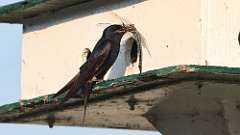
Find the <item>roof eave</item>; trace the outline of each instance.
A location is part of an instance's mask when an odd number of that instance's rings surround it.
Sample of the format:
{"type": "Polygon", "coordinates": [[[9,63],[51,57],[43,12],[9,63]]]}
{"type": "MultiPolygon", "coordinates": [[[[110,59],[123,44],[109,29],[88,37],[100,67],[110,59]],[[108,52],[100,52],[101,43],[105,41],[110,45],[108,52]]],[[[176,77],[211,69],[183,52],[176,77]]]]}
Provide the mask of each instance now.
{"type": "Polygon", "coordinates": [[[19,2],[8,5],[1,7],[0,8],[0,22],[9,23],[23,23],[25,19],[27,19],[43,14],[51,12],[55,12],[62,9],[76,5],[81,4],[92,1],[94,0],[70,0],[66,1],[52,0],[25,0],[20,2],[19,2]]]}

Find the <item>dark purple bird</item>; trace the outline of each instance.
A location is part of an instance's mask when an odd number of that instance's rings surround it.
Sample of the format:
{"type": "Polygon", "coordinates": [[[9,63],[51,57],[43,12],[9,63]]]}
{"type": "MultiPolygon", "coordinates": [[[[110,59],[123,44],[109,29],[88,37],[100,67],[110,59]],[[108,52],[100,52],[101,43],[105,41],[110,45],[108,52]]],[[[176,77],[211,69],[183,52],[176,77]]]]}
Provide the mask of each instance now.
{"type": "Polygon", "coordinates": [[[123,36],[126,32],[132,32],[136,31],[136,28],[132,25],[119,25],[115,24],[106,28],[103,32],[103,34],[101,38],[97,43],[92,52],[91,53],[89,49],[87,60],[80,68],[80,70],[78,74],[61,89],[54,96],[54,98],[66,92],[67,91],[66,95],[62,101],[62,103],[68,100],[72,97],[74,97],[80,90],[81,94],[85,97],[85,104],[91,92],[92,88],[95,83],[93,80],[95,78],[98,80],[102,80],[104,76],[114,63],[119,53],[120,47],[120,43],[123,36]]]}

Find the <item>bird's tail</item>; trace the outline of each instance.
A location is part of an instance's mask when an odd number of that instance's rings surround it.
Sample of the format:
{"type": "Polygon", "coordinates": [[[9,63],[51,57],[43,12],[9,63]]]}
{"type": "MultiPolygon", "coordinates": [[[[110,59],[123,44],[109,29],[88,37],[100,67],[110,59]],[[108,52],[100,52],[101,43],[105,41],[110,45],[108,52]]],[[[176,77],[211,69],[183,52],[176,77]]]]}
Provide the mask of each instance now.
{"type": "Polygon", "coordinates": [[[84,126],[85,118],[86,116],[87,104],[89,96],[86,96],[85,94],[84,101],[84,109],[82,121],[82,125],[84,126]]]}
{"type": "Polygon", "coordinates": [[[52,97],[55,98],[61,95],[67,91],[71,89],[74,84],[75,81],[80,77],[80,73],[76,74],[78,75],[75,75],[73,79],[71,80],[61,89],[52,97]]]}
{"type": "Polygon", "coordinates": [[[82,124],[84,127],[84,124],[86,116],[87,107],[89,98],[91,94],[92,90],[94,86],[97,82],[98,81],[92,80],[91,82],[87,82],[84,86],[84,90],[83,88],[84,91],[82,91],[84,96],[84,110],[83,115],[82,124]]]}
{"type": "Polygon", "coordinates": [[[56,93],[53,97],[54,98],[55,98],[61,95],[67,91],[67,90],[71,88],[71,86],[69,85],[67,85],[65,86],[56,93]]]}

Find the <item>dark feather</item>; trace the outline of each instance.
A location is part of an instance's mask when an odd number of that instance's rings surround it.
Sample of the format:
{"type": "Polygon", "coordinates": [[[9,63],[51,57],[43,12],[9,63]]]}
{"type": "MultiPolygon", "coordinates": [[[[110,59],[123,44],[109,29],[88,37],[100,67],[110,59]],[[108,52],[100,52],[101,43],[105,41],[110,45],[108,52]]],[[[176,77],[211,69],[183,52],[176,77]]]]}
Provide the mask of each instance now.
{"type": "Polygon", "coordinates": [[[80,90],[82,90],[82,87],[84,87],[84,84],[92,79],[95,75],[95,74],[99,69],[105,61],[109,55],[109,54],[111,50],[111,42],[108,40],[106,40],[103,42],[104,46],[100,46],[98,47],[98,51],[96,52],[93,51],[86,62],[80,67],[80,72],[77,74],[79,74],[73,83],[72,87],[69,90],[67,94],[64,98],[62,102],[64,102],[66,101],[74,95],[80,90]]]}

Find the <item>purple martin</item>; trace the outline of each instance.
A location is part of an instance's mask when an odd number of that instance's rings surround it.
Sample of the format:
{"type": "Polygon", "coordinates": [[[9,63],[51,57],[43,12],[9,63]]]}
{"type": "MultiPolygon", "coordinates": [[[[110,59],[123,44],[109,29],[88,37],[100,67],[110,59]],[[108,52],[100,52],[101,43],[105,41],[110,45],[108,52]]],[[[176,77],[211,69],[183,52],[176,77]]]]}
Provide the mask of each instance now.
{"type": "Polygon", "coordinates": [[[120,47],[120,43],[123,36],[126,32],[132,32],[136,31],[136,28],[132,25],[123,25],[113,24],[115,25],[111,25],[105,29],[104,30],[102,36],[95,46],[92,52],[89,49],[88,52],[87,59],[85,63],[80,67],[80,70],[77,75],[74,76],[72,80],[71,80],[61,89],[53,96],[54,98],[66,92],[66,94],[61,103],[63,103],[75,96],[79,92],[85,97],[84,100],[84,116],[85,118],[86,103],[89,96],[95,83],[94,78],[98,80],[103,80],[104,76],[114,63],[119,53],[120,47]]]}

